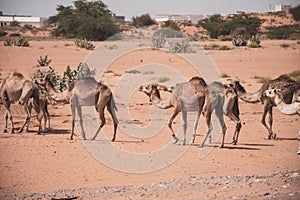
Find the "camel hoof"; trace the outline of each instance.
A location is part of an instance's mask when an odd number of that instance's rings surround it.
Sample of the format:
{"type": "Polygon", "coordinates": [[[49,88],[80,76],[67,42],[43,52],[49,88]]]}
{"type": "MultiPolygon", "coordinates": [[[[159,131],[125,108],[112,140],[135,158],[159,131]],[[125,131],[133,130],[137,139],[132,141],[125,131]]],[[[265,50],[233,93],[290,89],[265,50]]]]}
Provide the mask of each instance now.
{"type": "Polygon", "coordinates": [[[176,144],[178,142],[178,138],[176,137],[174,137],[173,140],[173,144],[176,144]]]}
{"type": "Polygon", "coordinates": [[[4,128],[3,133],[7,133],[8,132],[6,128],[5,130],[4,128]]]}
{"type": "Polygon", "coordinates": [[[275,132],[272,136],[272,139],[276,139],[276,134],[275,132]]]}
{"type": "Polygon", "coordinates": [[[237,143],[237,141],[233,140],[231,144],[236,145],[237,143]]]}
{"type": "Polygon", "coordinates": [[[113,143],[115,140],[115,138],[113,138],[112,141],[113,143]]]}
{"type": "Polygon", "coordinates": [[[218,148],[224,148],[224,145],[222,145],[218,148]]]}

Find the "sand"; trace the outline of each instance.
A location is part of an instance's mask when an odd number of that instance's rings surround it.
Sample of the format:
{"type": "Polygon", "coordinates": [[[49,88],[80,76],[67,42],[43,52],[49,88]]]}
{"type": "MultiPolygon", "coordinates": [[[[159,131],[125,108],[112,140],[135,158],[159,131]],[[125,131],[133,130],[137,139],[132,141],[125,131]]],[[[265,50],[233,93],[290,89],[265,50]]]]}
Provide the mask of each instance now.
{"type": "MultiPolygon", "coordinates": [[[[299,199],[300,168],[300,157],[296,153],[298,149],[298,133],[300,129],[299,116],[288,116],[281,113],[274,107],[274,124],[273,128],[277,135],[277,140],[266,140],[267,131],[260,123],[263,108],[262,104],[250,104],[240,101],[241,118],[243,125],[238,144],[234,146],[231,142],[234,130],[234,123],[226,118],[228,129],[225,140],[225,148],[221,149],[217,147],[220,143],[219,139],[208,155],[203,158],[199,158],[199,154],[206,129],[204,119],[201,118],[195,144],[188,147],[186,151],[179,159],[162,169],[146,173],[129,173],[115,170],[96,160],[85,147],[78,136],[69,141],[71,122],[71,113],[69,104],[49,106],[49,111],[51,115],[51,131],[36,136],[37,124],[36,120],[32,118],[31,131],[15,134],[0,133],[0,199],[9,199],[27,194],[23,198],[47,198],[78,197],[86,199],[151,199],[155,198],[190,199],[221,199],[232,198],[263,199],[269,197],[285,199],[299,199]]],[[[258,76],[273,78],[299,69],[300,57],[300,45],[295,41],[263,40],[260,48],[254,49],[242,47],[226,51],[210,50],[206,52],[211,58],[221,73],[225,73],[233,79],[239,79],[250,93],[255,91],[262,85],[253,77],[258,76]],[[287,48],[280,47],[282,43],[291,45],[287,48]]],[[[0,62],[1,78],[15,71],[21,72],[28,77],[32,77],[37,68],[37,59],[41,56],[48,55],[52,60],[51,65],[61,74],[68,65],[74,68],[89,55],[90,51],[83,49],[77,48],[71,40],[43,41],[30,41],[31,46],[27,48],[15,47],[5,47],[0,43],[0,62]]],[[[134,138],[118,128],[116,147],[133,152],[150,152],[171,142],[171,133],[165,126],[159,134],[147,139],[134,138]]],[[[138,52],[132,57],[121,60],[125,65],[114,64],[109,69],[115,73],[105,73],[101,80],[114,89],[121,75],[131,66],[138,65],[138,61],[152,60],[154,56],[138,52]]],[[[128,106],[135,123],[142,125],[149,123],[149,118],[146,114],[150,107],[147,96],[136,91],[132,96],[128,106]]],[[[19,105],[12,105],[12,110],[17,128],[25,117],[24,113],[19,105]]],[[[188,79],[193,76],[194,72],[180,68],[180,61],[174,58],[177,63],[172,66],[188,79]]],[[[108,122],[104,129],[108,140],[112,137],[112,121],[108,116],[108,122]]],[[[210,41],[199,42],[200,46],[215,44],[232,46],[230,42],[210,41]]],[[[4,107],[0,104],[0,128],[4,128],[4,107]]],[[[178,130],[180,123],[180,115],[175,121],[174,129],[178,130]]],[[[98,140],[99,147],[107,145],[110,141],[98,140]]],[[[141,74],[131,75],[138,80],[141,74]]],[[[228,78],[222,79],[225,83],[228,78]]],[[[170,115],[171,111],[165,113],[170,115]]]]}

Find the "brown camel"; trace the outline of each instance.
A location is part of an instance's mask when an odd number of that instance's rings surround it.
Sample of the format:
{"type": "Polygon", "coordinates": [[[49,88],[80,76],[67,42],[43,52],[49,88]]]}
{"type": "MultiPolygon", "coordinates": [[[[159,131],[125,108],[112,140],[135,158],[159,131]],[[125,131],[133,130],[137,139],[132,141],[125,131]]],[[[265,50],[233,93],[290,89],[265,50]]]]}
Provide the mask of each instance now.
{"type": "Polygon", "coordinates": [[[181,83],[176,84],[176,85],[172,92],[173,95],[168,99],[162,100],[160,96],[159,90],[163,90],[167,91],[167,87],[156,84],[149,84],[146,86],[140,86],[139,90],[143,92],[149,96],[149,100],[157,107],[161,109],[167,109],[173,107],[175,108],[167,124],[171,131],[173,139],[173,143],[176,143],[178,140],[172,127],[172,124],[177,115],[182,112],[183,125],[184,135],[183,142],[184,146],[186,142],[187,116],[187,112],[192,111],[197,111],[197,112],[191,144],[194,142],[199,120],[202,110],[206,120],[207,126],[208,128],[206,136],[202,144],[203,147],[212,130],[211,119],[211,115],[214,110],[221,125],[222,129],[223,136],[220,148],[224,147],[224,141],[226,130],[227,129],[223,118],[223,109],[222,111],[223,104],[222,97],[218,93],[213,91],[209,91],[208,87],[203,78],[197,77],[193,77],[189,82],[181,83]]]}
{"type": "Polygon", "coordinates": [[[270,89],[265,91],[265,95],[269,97],[274,100],[275,103],[280,112],[284,113],[282,114],[291,115],[298,114],[300,117],[300,102],[294,102],[290,104],[286,104],[284,100],[282,95],[280,93],[280,89],[270,89]]]}
{"type": "Polygon", "coordinates": [[[45,80],[39,80],[38,82],[43,85],[46,89],[50,97],[57,102],[71,103],[72,117],[72,126],[70,139],[73,140],[75,121],[75,113],[77,109],[77,111],[79,118],[81,129],[82,138],[85,140],[85,133],[83,127],[82,111],[81,108],[83,106],[94,106],[99,114],[101,123],[97,132],[93,139],[95,139],[103,126],[105,125],[106,121],[104,115],[104,110],[106,106],[108,111],[112,117],[114,124],[114,130],[112,142],[116,137],[116,132],[118,124],[118,120],[115,113],[116,106],[115,105],[113,95],[110,89],[106,85],[97,82],[94,78],[90,77],[75,81],[74,83],[70,84],[66,90],[60,93],[56,92],[51,81],[49,76],[45,76],[45,80]]]}
{"type": "Polygon", "coordinates": [[[10,77],[8,77],[2,81],[0,88],[2,101],[6,110],[5,117],[5,127],[3,132],[8,132],[8,117],[11,122],[11,133],[14,133],[14,126],[12,114],[10,108],[11,103],[18,102],[23,108],[26,114],[26,117],[23,123],[18,132],[22,132],[25,126],[27,125],[27,132],[28,132],[31,114],[28,106],[28,102],[31,97],[32,99],[33,105],[37,113],[37,117],[39,124],[38,133],[40,135],[42,114],[41,115],[39,104],[39,93],[38,89],[34,83],[30,80],[25,78],[21,73],[14,72],[10,77]]]}
{"type": "Polygon", "coordinates": [[[272,132],[274,131],[272,130],[273,118],[273,114],[272,112],[273,106],[277,106],[276,105],[273,100],[265,95],[265,91],[268,89],[280,89],[280,93],[287,104],[292,103],[295,98],[297,98],[296,92],[300,90],[300,83],[297,82],[293,80],[287,75],[284,74],[272,80],[268,81],[262,85],[258,91],[253,93],[247,93],[243,86],[237,81],[236,81],[231,85],[235,90],[236,91],[239,98],[248,103],[256,103],[260,102],[264,105],[264,109],[261,122],[263,125],[268,131],[268,139],[275,138],[276,138],[276,134],[272,132]],[[266,123],[265,119],[267,114],[269,114],[269,127],[266,123]]]}

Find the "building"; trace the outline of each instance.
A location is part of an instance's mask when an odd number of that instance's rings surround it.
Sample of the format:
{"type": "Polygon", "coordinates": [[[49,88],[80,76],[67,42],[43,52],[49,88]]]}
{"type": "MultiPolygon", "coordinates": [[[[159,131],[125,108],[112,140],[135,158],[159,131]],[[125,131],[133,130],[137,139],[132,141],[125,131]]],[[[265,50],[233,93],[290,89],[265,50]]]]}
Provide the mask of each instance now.
{"type": "Polygon", "coordinates": [[[125,21],[125,16],[121,16],[117,15],[114,13],[112,13],[112,20],[113,22],[124,23],[125,21]]]}
{"type": "Polygon", "coordinates": [[[288,13],[292,6],[291,5],[287,5],[279,4],[280,5],[275,5],[275,12],[284,12],[288,13]]]}
{"type": "Polygon", "coordinates": [[[26,16],[10,15],[0,15],[0,25],[1,27],[10,25],[11,22],[18,22],[20,26],[29,25],[36,27],[38,27],[38,28],[43,26],[45,21],[47,20],[47,18],[39,17],[26,16]]]}
{"type": "Polygon", "coordinates": [[[189,22],[195,24],[202,19],[203,19],[203,17],[202,15],[190,14],[185,15],[169,14],[157,14],[155,18],[156,21],[159,22],[172,21],[181,23],[185,22],[189,22]]]}

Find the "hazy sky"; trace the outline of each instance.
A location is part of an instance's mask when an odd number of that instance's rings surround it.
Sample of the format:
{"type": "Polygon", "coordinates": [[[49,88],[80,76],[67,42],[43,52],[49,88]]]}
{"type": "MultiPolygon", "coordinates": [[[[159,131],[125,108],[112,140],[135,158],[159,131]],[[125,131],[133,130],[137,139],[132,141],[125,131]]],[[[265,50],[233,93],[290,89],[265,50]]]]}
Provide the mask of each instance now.
{"type": "MultiPolygon", "coordinates": [[[[157,14],[196,14],[209,15],[219,13],[224,15],[227,14],[234,13],[238,10],[250,12],[264,12],[273,11],[276,4],[292,4],[292,6],[300,5],[300,0],[228,0],[103,0],[103,1],[111,11],[119,15],[126,15],[126,20],[130,20],[133,16],[137,16],[142,14],[149,13],[153,18],[157,14]]],[[[47,17],[56,14],[56,6],[60,4],[65,5],[72,5],[73,0],[0,0],[0,10],[5,14],[20,14],[47,17]]]]}

